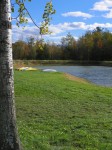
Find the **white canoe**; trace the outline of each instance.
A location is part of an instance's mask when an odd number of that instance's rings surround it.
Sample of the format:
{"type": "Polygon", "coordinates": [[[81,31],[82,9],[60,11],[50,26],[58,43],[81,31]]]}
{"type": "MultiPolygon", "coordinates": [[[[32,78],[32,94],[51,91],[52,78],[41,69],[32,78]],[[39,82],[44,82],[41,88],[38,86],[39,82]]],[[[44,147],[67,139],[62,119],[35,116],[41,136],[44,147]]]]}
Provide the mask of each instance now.
{"type": "Polygon", "coordinates": [[[58,72],[54,69],[45,69],[42,71],[47,72],[58,72]]]}

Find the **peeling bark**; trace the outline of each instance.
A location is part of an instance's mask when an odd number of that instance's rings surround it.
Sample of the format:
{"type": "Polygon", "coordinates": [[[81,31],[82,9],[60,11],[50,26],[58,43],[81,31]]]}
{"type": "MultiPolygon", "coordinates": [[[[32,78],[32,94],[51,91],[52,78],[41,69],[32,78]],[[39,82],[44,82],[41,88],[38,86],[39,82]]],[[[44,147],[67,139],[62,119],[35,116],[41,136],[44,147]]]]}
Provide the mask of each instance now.
{"type": "Polygon", "coordinates": [[[12,51],[12,39],[11,20],[11,7],[10,0],[0,0],[0,150],[21,150],[20,143],[16,126],[15,103],[14,105],[14,89],[13,70],[12,51]]]}

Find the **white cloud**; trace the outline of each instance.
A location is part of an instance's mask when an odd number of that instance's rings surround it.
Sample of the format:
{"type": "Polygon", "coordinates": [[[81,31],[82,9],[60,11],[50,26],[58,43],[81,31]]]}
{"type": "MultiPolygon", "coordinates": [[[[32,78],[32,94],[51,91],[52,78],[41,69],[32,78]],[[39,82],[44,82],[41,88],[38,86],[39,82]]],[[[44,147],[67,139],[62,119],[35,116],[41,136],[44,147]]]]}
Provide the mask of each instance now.
{"type": "MultiPolygon", "coordinates": [[[[48,37],[49,39],[56,40],[60,40],[65,37],[67,36],[65,35],[66,36],[61,35],[63,36],[52,36],[48,35],[44,37],[48,37]]],[[[77,41],[78,37],[74,36],[73,36],[75,40],[76,39],[77,41]]]]}
{"type": "MultiPolygon", "coordinates": [[[[61,33],[66,33],[73,30],[93,30],[97,27],[108,28],[112,28],[112,24],[111,23],[107,23],[101,24],[102,23],[87,24],[83,22],[66,22],[64,23],[60,23],[56,25],[53,25],[53,23],[50,27],[50,28],[53,33],[51,35],[47,35],[43,36],[48,40],[52,40],[51,39],[55,41],[61,39],[63,36],[62,37],[61,33]]],[[[14,42],[21,39],[24,40],[28,38],[29,37],[33,36],[35,38],[40,38],[39,33],[39,31],[37,27],[33,26],[26,26],[23,31],[22,27],[19,27],[19,28],[15,25],[13,25],[13,42],[14,42]]],[[[76,40],[79,37],[75,37],[76,40]]]]}
{"type": "Polygon", "coordinates": [[[55,43],[56,45],[59,44],[60,44],[61,39],[66,36],[57,36],[45,35],[44,38],[47,42],[52,43],[50,44],[55,43]]]}
{"type": "Polygon", "coordinates": [[[97,23],[93,23],[95,24],[86,25],[88,31],[89,30],[93,30],[97,27],[106,28],[112,28],[112,24],[110,23],[103,23],[105,24],[97,23]]]}
{"type": "Polygon", "coordinates": [[[51,39],[55,40],[59,40],[64,37],[66,36],[52,36],[48,35],[47,37],[49,37],[51,39]]]}
{"type": "Polygon", "coordinates": [[[91,10],[100,11],[109,11],[112,7],[112,0],[101,0],[98,2],[96,2],[91,10]]]}
{"type": "Polygon", "coordinates": [[[61,32],[59,33],[69,32],[71,30],[92,30],[96,28],[97,27],[108,28],[112,28],[112,24],[110,23],[103,23],[105,24],[99,23],[87,24],[83,22],[74,22],[68,23],[70,22],[64,22],[66,23],[62,23],[55,25],[51,25],[54,26],[55,30],[57,28],[58,30],[59,28],[61,32]]]}
{"type": "Polygon", "coordinates": [[[70,17],[68,16],[73,17],[81,17],[88,18],[92,18],[93,16],[87,13],[84,13],[80,11],[75,11],[77,12],[71,12],[63,13],[62,16],[66,17],[70,17]]]}
{"type": "MultiPolygon", "coordinates": [[[[86,24],[83,22],[76,22],[68,23],[70,22],[66,22],[64,23],[60,23],[55,25],[51,24],[53,25],[50,25],[49,29],[52,33],[52,34],[47,36],[49,40],[50,38],[51,40],[51,38],[55,40],[61,39],[62,36],[59,34],[63,33],[68,32],[72,30],[80,29],[85,30],[87,29],[86,24]]],[[[39,33],[39,29],[35,26],[30,26],[28,25],[24,27],[24,28],[20,26],[19,28],[15,25],[12,26],[13,36],[13,42],[17,41],[18,40],[25,40],[29,37],[40,38],[39,33]]]]}
{"type": "Polygon", "coordinates": [[[95,3],[92,9],[91,10],[102,11],[106,11],[108,12],[104,15],[101,16],[107,18],[112,18],[112,0],[102,0],[100,1],[95,3]]]}
{"type": "MultiPolygon", "coordinates": [[[[65,35],[61,36],[52,36],[49,35],[45,36],[45,41],[47,41],[52,44],[53,43],[57,44],[61,44],[61,39],[65,37],[66,37],[66,35],[64,36],[65,35]],[[47,40],[48,39],[50,40],[47,40]]],[[[80,37],[73,36],[75,40],[78,40],[79,38],[80,37]]]]}
{"type": "Polygon", "coordinates": [[[36,38],[39,38],[39,31],[37,27],[35,26],[25,26],[24,28],[20,26],[21,27],[17,27],[16,25],[13,25],[12,28],[13,37],[12,35],[13,39],[13,43],[14,42],[21,39],[21,37],[23,41],[24,40],[27,38],[32,36],[36,38]]]}
{"type": "Polygon", "coordinates": [[[63,32],[63,29],[59,28],[58,25],[50,25],[49,30],[53,33],[50,35],[56,35],[63,32]]]}
{"type": "Polygon", "coordinates": [[[66,32],[67,31],[77,29],[81,29],[81,28],[85,29],[85,23],[83,22],[76,22],[68,23],[70,22],[66,22],[64,23],[60,23],[56,25],[54,25],[52,24],[49,28],[49,30],[53,33],[50,35],[55,35],[66,32]]]}
{"type": "Polygon", "coordinates": [[[109,10],[111,11],[106,14],[102,16],[104,17],[107,18],[112,18],[112,10],[109,10]]]}
{"type": "Polygon", "coordinates": [[[61,32],[69,31],[67,30],[81,29],[86,29],[86,26],[84,22],[74,22],[68,23],[70,22],[64,22],[66,23],[62,23],[55,25],[52,26],[56,26],[54,27],[61,30],[61,32]]]}
{"type": "Polygon", "coordinates": [[[106,6],[104,1],[99,1],[101,2],[96,2],[91,10],[100,11],[108,11],[109,9],[107,6],[107,4],[106,6]]]}

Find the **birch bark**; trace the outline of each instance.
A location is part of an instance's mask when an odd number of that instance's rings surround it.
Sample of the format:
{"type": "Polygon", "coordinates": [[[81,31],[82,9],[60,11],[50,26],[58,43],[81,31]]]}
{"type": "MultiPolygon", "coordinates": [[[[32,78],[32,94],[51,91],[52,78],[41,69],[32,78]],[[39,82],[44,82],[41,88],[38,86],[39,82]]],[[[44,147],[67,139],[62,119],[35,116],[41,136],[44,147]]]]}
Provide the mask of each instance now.
{"type": "Polygon", "coordinates": [[[0,150],[21,150],[20,143],[16,126],[15,106],[14,101],[14,89],[13,70],[12,51],[12,38],[11,19],[11,7],[10,0],[0,0],[0,150]]]}

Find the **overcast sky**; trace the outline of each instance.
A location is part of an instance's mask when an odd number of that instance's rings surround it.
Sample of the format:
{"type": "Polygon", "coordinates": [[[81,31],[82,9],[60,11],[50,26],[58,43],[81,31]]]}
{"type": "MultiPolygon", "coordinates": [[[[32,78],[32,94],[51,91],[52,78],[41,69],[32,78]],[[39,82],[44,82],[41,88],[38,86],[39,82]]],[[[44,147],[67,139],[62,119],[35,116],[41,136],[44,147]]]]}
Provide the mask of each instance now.
{"type": "MultiPolygon", "coordinates": [[[[66,36],[69,31],[72,35],[73,35],[75,39],[77,39],[81,36],[88,30],[92,30],[99,26],[99,27],[106,28],[111,32],[112,30],[112,0],[53,0],[53,4],[55,9],[56,9],[56,13],[57,14],[53,15],[53,19],[49,28],[53,32],[51,33],[53,34],[44,36],[45,40],[53,41],[57,43],[59,42],[62,37],[66,36]]],[[[21,27],[18,28],[15,24],[15,21],[13,21],[13,42],[17,41],[18,40],[24,40],[28,37],[32,36],[36,38],[40,37],[39,36],[37,27],[33,24],[30,18],[28,18],[29,22],[24,29],[21,27]]],[[[31,2],[27,2],[27,7],[32,17],[38,25],[39,25],[42,20],[42,16],[44,8],[45,5],[48,0],[32,0],[31,2]]],[[[11,16],[16,17],[17,13],[16,12],[11,16]]]]}

